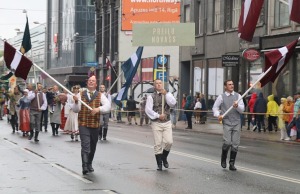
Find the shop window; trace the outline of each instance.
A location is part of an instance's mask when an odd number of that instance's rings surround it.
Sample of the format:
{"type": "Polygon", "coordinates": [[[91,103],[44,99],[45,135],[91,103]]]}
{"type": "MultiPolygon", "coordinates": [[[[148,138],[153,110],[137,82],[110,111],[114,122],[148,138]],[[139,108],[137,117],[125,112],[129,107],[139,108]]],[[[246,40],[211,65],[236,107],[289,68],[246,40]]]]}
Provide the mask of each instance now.
{"type": "Polygon", "coordinates": [[[223,85],[224,79],[224,71],[222,66],[221,59],[210,59],[208,62],[209,67],[208,72],[208,95],[211,96],[217,97],[219,95],[223,93],[224,89],[223,85]]]}

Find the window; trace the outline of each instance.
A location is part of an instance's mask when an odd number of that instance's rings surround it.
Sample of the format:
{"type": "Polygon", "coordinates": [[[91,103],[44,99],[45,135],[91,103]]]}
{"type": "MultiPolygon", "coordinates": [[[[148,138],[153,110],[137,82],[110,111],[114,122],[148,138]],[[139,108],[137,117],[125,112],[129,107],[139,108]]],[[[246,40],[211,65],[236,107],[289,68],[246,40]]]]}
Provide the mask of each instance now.
{"type": "Polygon", "coordinates": [[[223,23],[223,12],[221,6],[222,8],[221,4],[221,0],[214,0],[214,13],[213,11],[214,17],[214,29],[212,30],[217,31],[219,31],[223,29],[222,27],[223,23]]]}
{"type": "Polygon", "coordinates": [[[287,0],[276,0],[275,3],[274,20],[275,18],[275,27],[279,27],[288,26],[290,24],[289,15],[289,8],[287,0]]]}
{"type": "Polygon", "coordinates": [[[202,19],[201,15],[202,17],[201,12],[202,14],[201,7],[201,3],[199,0],[197,3],[197,6],[195,10],[195,17],[196,17],[195,19],[196,23],[195,21],[196,27],[196,35],[199,35],[203,33],[202,26],[202,19]]]}
{"type": "Polygon", "coordinates": [[[232,28],[236,28],[238,27],[239,19],[241,11],[241,0],[232,0],[232,6],[231,25],[232,28]]]}
{"type": "Polygon", "coordinates": [[[208,95],[217,97],[219,94],[223,93],[224,72],[224,68],[222,67],[222,63],[221,59],[211,59],[209,60],[208,61],[209,68],[208,71],[208,95]]]}
{"type": "Polygon", "coordinates": [[[184,21],[185,23],[189,23],[190,21],[190,5],[186,5],[185,7],[184,5],[184,21]]]}

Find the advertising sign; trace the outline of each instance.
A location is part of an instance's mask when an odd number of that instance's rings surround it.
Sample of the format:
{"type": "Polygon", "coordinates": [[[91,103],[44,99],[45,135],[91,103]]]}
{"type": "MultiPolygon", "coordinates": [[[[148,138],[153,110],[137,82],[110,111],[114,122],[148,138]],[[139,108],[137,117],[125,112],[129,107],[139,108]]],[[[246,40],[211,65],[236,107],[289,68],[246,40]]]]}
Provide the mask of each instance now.
{"type": "Polygon", "coordinates": [[[243,57],[247,60],[251,62],[255,61],[260,58],[260,54],[259,51],[258,51],[255,49],[245,49],[242,54],[243,57]]]}
{"type": "Polygon", "coordinates": [[[132,24],[137,23],[180,23],[180,0],[122,0],[122,31],[132,31],[132,24]]]}
{"type": "Polygon", "coordinates": [[[133,46],[195,46],[195,23],[180,23],[176,24],[172,23],[161,23],[157,24],[133,24],[133,46]]]}
{"type": "Polygon", "coordinates": [[[234,67],[238,66],[239,62],[239,60],[240,56],[238,55],[222,55],[222,66],[225,67],[234,67]]]}
{"type": "Polygon", "coordinates": [[[165,70],[159,69],[154,69],[154,73],[153,71],[154,75],[154,80],[159,79],[160,79],[165,82],[167,82],[167,72],[165,70]]]}

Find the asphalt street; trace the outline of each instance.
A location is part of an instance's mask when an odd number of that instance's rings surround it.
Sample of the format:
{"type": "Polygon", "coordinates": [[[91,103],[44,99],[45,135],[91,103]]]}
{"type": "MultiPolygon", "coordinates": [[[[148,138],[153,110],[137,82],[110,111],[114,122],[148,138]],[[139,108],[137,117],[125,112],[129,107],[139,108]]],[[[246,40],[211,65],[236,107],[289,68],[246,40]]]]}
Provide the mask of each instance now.
{"type": "Polygon", "coordinates": [[[211,193],[226,193],[230,194],[241,193],[300,193],[300,157],[298,144],[287,144],[269,141],[264,141],[248,138],[242,138],[236,164],[238,171],[234,172],[221,168],[220,161],[222,138],[220,134],[212,134],[178,129],[174,130],[174,144],[169,157],[170,168],[161,172],[157,171],[153,148],[153,138],[150,126],[139,126],[110,122],[107,141],[99,141],[93,165],[96,172],[83,176],[81,172],[80,142],[72,142],[69,136],[60,132],[59,136],[53,137],[50,132],[42,132],[40,136],[40,142],[36,143],[23,137],[20,132],[12,135],[10,126],[4,121],[0,121],[0,153],[1,157],[0,168],[1,173],[0,180],[0,193],[130,193],[159,193],[211,193]]]}

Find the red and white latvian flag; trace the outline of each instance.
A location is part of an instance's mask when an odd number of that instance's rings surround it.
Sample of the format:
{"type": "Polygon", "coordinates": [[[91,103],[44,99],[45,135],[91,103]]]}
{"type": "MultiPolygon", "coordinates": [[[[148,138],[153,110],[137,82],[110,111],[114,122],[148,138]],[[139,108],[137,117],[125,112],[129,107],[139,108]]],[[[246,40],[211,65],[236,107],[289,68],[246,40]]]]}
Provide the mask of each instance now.
{"type": "Polygon", "coordinates": [[[242,39],[251,42],[255,31],[257,22],[259,18],[264,1],[265,0],[245,0],[242,6],[241,14],[240,16],[238,30],[238,36],[242,39]]]}
{"type": "Polygon", "coordinates": [[[265,70],[263,71],[266,71],[272,66],[271,70],[260,80],[261,86],[262,87],[271,81],[274,82],[293,54],[295,48],[297,44],[299,39],[298,39],[283,47],[269,52],[265,54],[265,70]]]}
{"type": "Polygon", "coordinates": [[[9,44],[10,43],[5,42],[4,51],[4,60],[8,69],[10,69],[14,74],[17,77],[23,78],[25,81],[27,78],[27,76],[29,72],[32,65],[32,63],[27,57],[23,56],[21,52],[17,50],[9,44]]]}
{"type": "Polygon", "coordinates": [[[290,20],[291,20],[300,24],[300,1],[298,0],[289,0],[289,4],[290,20]]]}

